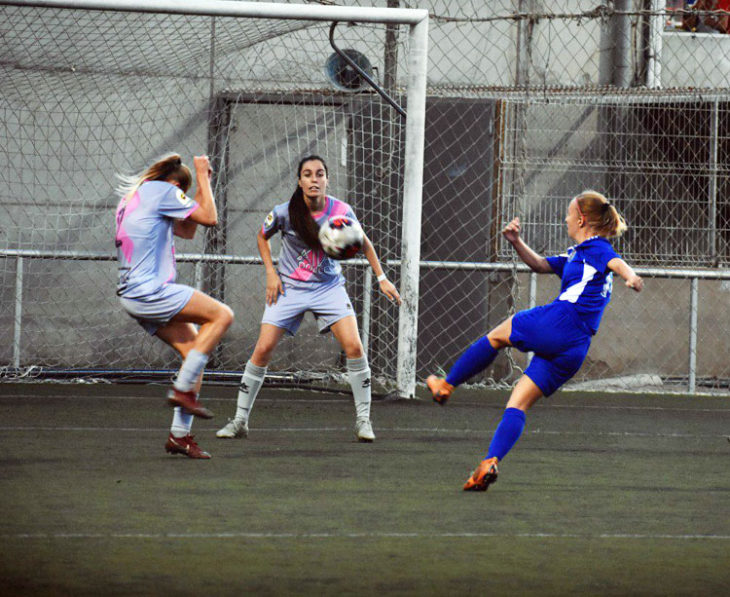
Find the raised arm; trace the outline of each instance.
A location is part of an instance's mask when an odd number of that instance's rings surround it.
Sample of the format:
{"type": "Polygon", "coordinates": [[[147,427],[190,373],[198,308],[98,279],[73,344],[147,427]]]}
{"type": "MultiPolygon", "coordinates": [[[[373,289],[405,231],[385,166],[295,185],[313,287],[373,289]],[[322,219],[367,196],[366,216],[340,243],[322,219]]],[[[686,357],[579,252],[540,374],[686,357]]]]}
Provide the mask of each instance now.
{"type": "Polygon", "coordinates": [[[610,260],[607,265],[609,269],[624,279],[626,286],[638,292],[640,292],[643,288],[643,279],[634,272],[634,270],[622,259],[617,257],[610,260]]]}
{"type": "Polygon", "coordinates": [[[189,219],[206,227],[211,227],[217,225],[217,212],[210,181],[212,173],[210,166],[209,160],[207,156],[194,156],[194,167],[196,174],[196,192],[193,199],[199,204],[199,208],[194,211],[189,217],[189,219]]]}
{"type": "Polygon", "coordinates": [[[379,280],[379,286],[381,291],[392,301],[400,305],[402,301],[400,295],[395,287],[384,275],[382,267],[374,247],[369,239],[365,236],[362,250],[374,273],[379,280]]]}
{"type": "Polygon", "coordinates": [[[530,248],[522,239],[520,235],[521,227],[519,218],[517,217],[508,223],[502,231],[503,236],[511,243],[521,260],[536,273],[552,273],[553,271],[546,258],[540,255],[530,248]]]}
{"type": "Polygon", "coordinates": [[[194,167],[196,174],[196,191],[194,199],[200,206],[189,215],[187,219],[175,221],[173,231],[176,236],[187,239],[193,239],[198,224],[208,227],[217,225],[217,211],[210,182],[212,172],[209,161],[208,156],[194,156],[194,167]]]}

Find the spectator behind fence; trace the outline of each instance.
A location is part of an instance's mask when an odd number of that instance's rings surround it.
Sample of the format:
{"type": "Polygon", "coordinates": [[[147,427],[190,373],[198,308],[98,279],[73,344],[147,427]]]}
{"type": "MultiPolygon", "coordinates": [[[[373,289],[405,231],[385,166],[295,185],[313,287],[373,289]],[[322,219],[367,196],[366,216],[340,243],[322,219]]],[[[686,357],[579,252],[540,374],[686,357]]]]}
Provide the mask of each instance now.
{"type": "Polygon", "coordinates": [[[730,33],[730,0],[698,0],[692,4],[687,3],[687,8],[692,10],[684,14],[682,21],[682,29],[693,32],[708,33],[730,33]],[[707,14],[706,11],[720,11],[713,14],[707,14]],[[698,12],[705,12],[705,14],[698,14],[698,12]]]}

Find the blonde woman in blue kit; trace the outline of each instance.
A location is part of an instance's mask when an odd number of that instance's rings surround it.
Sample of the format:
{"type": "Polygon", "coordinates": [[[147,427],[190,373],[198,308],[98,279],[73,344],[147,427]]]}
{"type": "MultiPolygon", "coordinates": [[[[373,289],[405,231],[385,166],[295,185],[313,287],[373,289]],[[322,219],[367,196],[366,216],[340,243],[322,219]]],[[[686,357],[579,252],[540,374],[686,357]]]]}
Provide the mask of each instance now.
{"type": "Polygon", "coordinates": [[[429,376],[427,384],[436,402],[444,405],[456,387],[489,366],[501,349],[510,346],[536,354],[513,389],[502,419],[495,432],[486,456],[463,486],[466,491],[484,491],[498,479],[498,465],[518,440],[525,426],[526,411],[543,396],[549,396],[575,375],[583,363],[604,311],[611,298],[613,273],[624,279],[626,286],[638,292],[643,289],[643,280],[614,250],[607,239],[618,236],[626,229],[626,224],[614,206],[600,193],[588,190],[573,198],[569,204],[565,221],[569,237],[577,243],[564,254],[544,258],[531,249],[522,239],[519,217],[512,220],[502,231],[503,236],[512,244],[518,255],[535,273],[554,273],[561,278],[561,293],[552,303],[517,313],[500,324],[485,336],[473,343],[456,361],[445,378],[429,376]]]}
{"type": "MultiPolygon", "coordinates": [[[[258,247],[266,270],[266,304],[258,340],[253,353],[246,365],[239,389],[235,416],[215,435],[223,440],[247,437],[249,432],[249,417],[274,351],[284,334],[295,335],[306,311],[313,312],[321,333],[332,332],[345,353],[348,378],[353,394],[356,412],[355,435],[360,442],[372,442],[375,438],[370,418],[371,395],[370,370],[359,334],[356,317],[345,288],[345,282],[339,262],[325,255],[318,238],[319,227],[331,216],[346,216],[356,221],[355,213],[348,204],[326,194],[328,181],[327,166],[321,157],[313,155],[301,159],[297,171],[297,186],[290,200],[275,207],[267,216],[257,236],[258,247]],[[277,232],[282,238],[278,269],[274,267],[269,240],[277,232]]],[[[400,297],[394,285],[386,278],[372,243],[365,237],[362,251],[374,272],[382,292],[391,300],[400,304],[400,297]]]]}

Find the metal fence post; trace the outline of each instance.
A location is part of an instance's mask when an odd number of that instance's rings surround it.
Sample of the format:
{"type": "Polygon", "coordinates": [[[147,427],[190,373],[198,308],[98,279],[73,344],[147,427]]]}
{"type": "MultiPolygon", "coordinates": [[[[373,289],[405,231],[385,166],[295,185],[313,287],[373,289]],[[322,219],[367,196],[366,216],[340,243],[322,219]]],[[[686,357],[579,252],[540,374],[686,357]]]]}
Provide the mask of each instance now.
{"type": "Polygon", "coordinates": [[[698,288],[698,278],[694,277],[691,279],[690,300],[689,352],[689,372],[688,389],[689,393],[694,394],[696,390],[697,332],[698,288]]]}
{"type": "MultiPolygon", "coordinates": [[[[537,275],[534,271],[530,274],[529,291],[529,308],[535,308],[537,301],[537,275]]],[[[534,356],[534,352],[528,352],[527,357],[527,363],[529,364],[534,356]]]]}
{"type": "Polygon", "coordinates": [[[16,261],[15,293],[14,329],[13,350],[13,365],[15,369],[20,369],[21,339],[22,306],[23,294],[23,257],[17,256],[16,261]]]}

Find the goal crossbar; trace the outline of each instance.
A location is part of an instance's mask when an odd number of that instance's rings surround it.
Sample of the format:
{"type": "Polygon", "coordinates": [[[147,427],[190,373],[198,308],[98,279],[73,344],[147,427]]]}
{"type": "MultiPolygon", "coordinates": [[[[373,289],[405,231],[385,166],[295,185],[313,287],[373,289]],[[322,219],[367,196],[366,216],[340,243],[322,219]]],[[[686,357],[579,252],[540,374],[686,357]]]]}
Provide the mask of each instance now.
{"type": "Polygon", "coordinates": [[[63,8],[81,10],[101,10],[209,16],[242,17],[326,21],[348,21],[415,25],[428,19],[428,11],[424,9],[412,9],[365,7],[348,7],[321,5],[239,2],[227,0],[25,0],[1,0],[0,5],[46,8],[63,8]]]}

